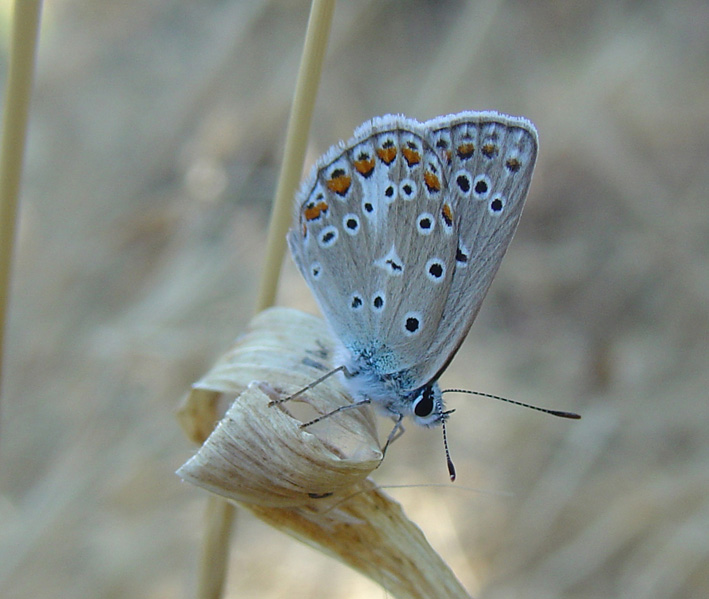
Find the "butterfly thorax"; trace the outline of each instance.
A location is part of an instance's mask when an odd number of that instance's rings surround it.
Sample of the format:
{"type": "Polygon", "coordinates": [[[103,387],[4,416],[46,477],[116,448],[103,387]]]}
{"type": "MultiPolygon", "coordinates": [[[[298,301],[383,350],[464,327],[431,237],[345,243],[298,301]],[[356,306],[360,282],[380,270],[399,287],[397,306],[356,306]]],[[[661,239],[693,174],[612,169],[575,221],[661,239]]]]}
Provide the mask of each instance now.
{"type": "Polygon", "coordinates": [[[343,381],[356,401],[369,401],[376,407],[387,415],[397,418],[401,416],[411,416],[417,424],[428,427],[438,425],[445,417],[441,391],[437,382],[433,381],[416,388],[411,388],[412,379],[410,371],[406,369],[388,373],[383,367],[381,356],[386,356],[386,352],[377,351],[372,357],[369,352],[341,354],[346,371],[343,381]]]}

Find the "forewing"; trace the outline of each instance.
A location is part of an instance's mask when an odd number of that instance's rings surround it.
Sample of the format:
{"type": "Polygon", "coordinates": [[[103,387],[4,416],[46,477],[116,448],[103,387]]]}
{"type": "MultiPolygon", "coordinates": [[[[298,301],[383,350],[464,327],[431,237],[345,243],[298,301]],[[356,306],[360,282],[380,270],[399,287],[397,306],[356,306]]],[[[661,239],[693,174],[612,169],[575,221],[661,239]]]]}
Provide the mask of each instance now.
{"type": "MultiPolygon", "coordinates": [[[[441,158],[426,141],[426,134],[418,122],[399,116],[386,116],[364,123],[347,144],[333,148],[317,163],[297,198],[296,224],[287,237],[295,261],[317,299],[323,313],[334,332],[352,353],[365,359],[372,358],[372,366],[380,375],[405,370],[417,371],[427,349],[435,343],[439,335],[439,326],[453,281],[457,236],[452,207],[445,197],[447,183],[441,158]]],[[[412,380],[412,387],[425,381],[412,380]]]]}

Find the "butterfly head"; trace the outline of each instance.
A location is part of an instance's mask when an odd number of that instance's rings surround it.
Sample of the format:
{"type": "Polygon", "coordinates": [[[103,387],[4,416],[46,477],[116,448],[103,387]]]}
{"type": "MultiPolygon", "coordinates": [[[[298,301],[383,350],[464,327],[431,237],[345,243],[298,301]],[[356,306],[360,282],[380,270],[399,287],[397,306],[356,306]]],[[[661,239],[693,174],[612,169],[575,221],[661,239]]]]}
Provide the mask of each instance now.
{"type": "Polygon", "coordinates": [[[441,390],[437,382],[433,382],[425,385],[412,392],[410,396],[412,417],[417,424],[426,427],[430,427],[437,426],[447,419],[448,413],[444,409],[441,390]]]}
{"type": "Polygon", "coordinates": [[[437,382],[430,382],[412,393],[413,399],[411,403],[412,417],[419,425],[426,427],[431,427],[441,425],[443,434],[443,441],[450,478],[453,482],[456,477],[456,471],[450,456],[447,439],[446,428],[446,421],[450,415],[454,410],[445,411],[442,399],[442,393],[437,382]]]}

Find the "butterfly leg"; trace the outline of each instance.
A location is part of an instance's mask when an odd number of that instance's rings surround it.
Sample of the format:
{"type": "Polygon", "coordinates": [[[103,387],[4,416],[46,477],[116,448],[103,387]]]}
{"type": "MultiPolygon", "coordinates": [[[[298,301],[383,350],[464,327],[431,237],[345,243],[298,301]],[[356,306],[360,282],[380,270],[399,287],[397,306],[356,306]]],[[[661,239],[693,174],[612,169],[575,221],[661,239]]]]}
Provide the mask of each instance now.
{"type": "Polygon", "coordinates": [[[271,400],[268,405],[270,407],[284,403],[293,399],[299,396],[313,388],[331,376],[341,371],[348,377],[352,376],[344,365],[342,365],[328,372],[324,375],[293,394],[282,399],[275,400],[271,400]]]}
{"type": "MultiPolygon", "coordinates": [[[[319,422],[336,414],[347,410],[359,408],[371,404],[371,399],[365,399],[360,401],[350,404],[345,405],[338,408],[327,413],[323,414],[312,420],[306,423],[300,425],[300,429],[305,428],[319,422]]],[[[276,403],[283,403],[280,401],[276,403]]]]}
{"type": "Polygon", "coordinates": [[[385,455],[388,447],[392,443],[403,435],[405,431],[405,429],[402,423],[403,418],[403,414],[399,415],[393,428],[389,435],[382,451],[383,456],[385,455]]]}

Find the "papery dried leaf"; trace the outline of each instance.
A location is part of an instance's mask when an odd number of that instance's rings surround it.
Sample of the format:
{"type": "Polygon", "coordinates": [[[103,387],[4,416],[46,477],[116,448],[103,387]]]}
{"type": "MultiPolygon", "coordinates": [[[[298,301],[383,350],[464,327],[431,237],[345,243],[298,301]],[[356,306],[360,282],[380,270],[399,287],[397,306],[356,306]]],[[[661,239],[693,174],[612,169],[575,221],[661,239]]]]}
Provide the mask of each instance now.
{"type": "MultiPolygon", "coordinates": [[[[178,472],[185,480],[240,504],[269,524],[338,559],[378,582],[395,597],[409,599],[469,597],[448,567],[432,549],[418,527],[406,518],[399,504],[382,493],[366,476],[381,463],[382,456],[369,406],[343,411],[312,427],[301,428],[301,421],[290,414],[305,402],[314,415],[325,414],[352,402],[334,375],[289,402],[269,407],[269,402],[299,391],[331,369],[334,342],[321,320],[291,309],[272,308],[256,316],[247,332],[204,378],[197,382],[182,411],[183,417],[211,415],[224,397],[239,395],[199,451],[178,472]]],[[[202,431],[206,423],[187,425],[187,430],[202,431]]]]}
{"type": "MultiPolygon", "coordinates": [[[[355,437],[359,446],[350,457],[334,443],[326,443],[300,426],[301,422],[277,407],[269,407],[269,401],[274,397],[266,394],[260,384],[254,382],[237,399],[204,445],[177,473],[186,480],[227,498],[263,506],[294,506],[312,502],[312,498],[331,495],[343,489],[350,489],[379,465],[382,456],[375,437],[368,435],[364,426],[355,437]]],[[[345,418],[353,416],[345,413],[337,418],[345,418]]],[[[342,436],[354,433],[342,430],[342,436]]]]}

